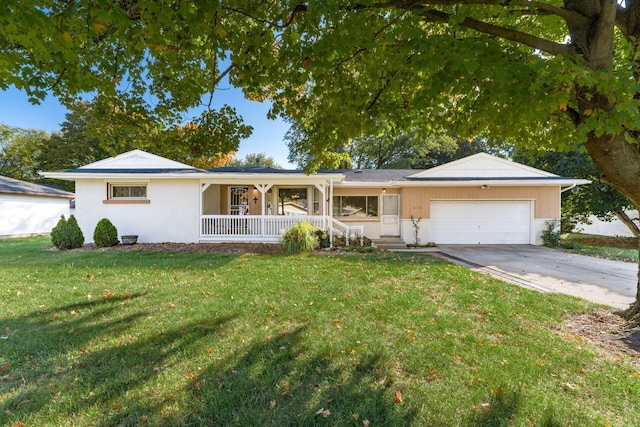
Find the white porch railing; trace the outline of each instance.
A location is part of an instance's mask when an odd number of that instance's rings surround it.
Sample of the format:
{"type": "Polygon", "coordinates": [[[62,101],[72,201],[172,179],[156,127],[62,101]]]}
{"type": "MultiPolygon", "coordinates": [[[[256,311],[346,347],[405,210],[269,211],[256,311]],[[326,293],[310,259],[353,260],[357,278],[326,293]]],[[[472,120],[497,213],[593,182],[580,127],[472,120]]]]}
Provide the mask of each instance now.
{"type": "Polygon", "coordinates": [[[204,240],[250,241],[265,242],[275,242],[279,241],[282,232],[300,222],[305,221],[309,222],[319,228],[328,229],[330,218],[326,216],[294,216],[272,215],[261,216],[257,215],[202,215],[201,218],[200,238],[204,240]]]}
{"type": "Polygon", "coordinates": [[[341,233],[345,238],[345,245],[349,247],[349,242],[352,237],[358,238],[360,246],[363,246],[364,230],[364,226],[360,225],[354,226],[348,225],[333,218],[331,219],[332,229],[341,233]]]}

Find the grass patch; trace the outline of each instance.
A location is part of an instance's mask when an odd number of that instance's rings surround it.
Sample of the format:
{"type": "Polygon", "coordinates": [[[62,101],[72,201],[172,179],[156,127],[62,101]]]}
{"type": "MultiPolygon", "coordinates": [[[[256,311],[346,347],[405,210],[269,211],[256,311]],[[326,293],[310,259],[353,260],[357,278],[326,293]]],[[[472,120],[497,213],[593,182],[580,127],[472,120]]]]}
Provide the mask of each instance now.
{"type": "Polygon", "coordinates": [[[638,239],[631,237],[619,237],[603,236],[575,233],[563,235],[561,247],[565,250],[575,253],[609,259],[630,262],[638,262],[638,239]]]}
{"type": "Polygon", "coordinates": [[[0,290],[0,425],[50,426],[227,425],[361,425],[368,420],[372,426],[439,425],[579,426],[590,425],[640,425],[640,378],[633,366],[603,358],[578,335],[559,334],[554,327],[569,314],[586,312],[595,306],[571,297],[535,293],[424,255],[403,253],[279,255],[245,255],[132,251],[47,252],[47,238],[0,240],[0,290]]]}

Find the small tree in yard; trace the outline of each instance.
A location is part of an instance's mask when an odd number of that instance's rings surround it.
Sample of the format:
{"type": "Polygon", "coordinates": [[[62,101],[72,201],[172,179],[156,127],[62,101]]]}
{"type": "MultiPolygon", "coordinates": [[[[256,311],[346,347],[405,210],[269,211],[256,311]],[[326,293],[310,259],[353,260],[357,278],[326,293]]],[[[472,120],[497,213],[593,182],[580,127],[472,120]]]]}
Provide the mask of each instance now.
{"type": "Polygon", "coordinates": [[[109,247],[118,244],[117,232],[117,228],[106,218],[102,218],[98,223],[94,231],[93,238],[95,244],[99,247],[109,247]]]}
{"type": "Polygon", "coordinates": [[[84,237],[75,217],[72,214],[67,221],[63,215],[51,232],[51,237],[53,245],[60,249],[74,249],[82,246],[84,242],[84,237]]]}

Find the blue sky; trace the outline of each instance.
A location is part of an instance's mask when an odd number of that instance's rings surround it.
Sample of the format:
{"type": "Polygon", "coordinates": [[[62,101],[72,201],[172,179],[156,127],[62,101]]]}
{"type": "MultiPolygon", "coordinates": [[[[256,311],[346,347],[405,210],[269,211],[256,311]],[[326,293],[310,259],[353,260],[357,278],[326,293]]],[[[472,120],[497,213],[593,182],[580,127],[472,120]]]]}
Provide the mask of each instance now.
{"type": "MultiPolygon", "coordinates": [[[[282,120],[268,120],[267,115],[269,104],[250,101],[243,97],[241,90],[231,86],[218,88],[215,95],[218,99],[217,106],[226,103],[235,108],[239,114],[243,117],[246,124],[253,126],[254,130],[251,137],[242,141],[236,156],[238,158],[243,158],[249,153],[263,152],[275,159],[277,163],[286,168],[295,167],[287,162],[288,149],[282,139],[290,126],[282,120]]],[[[32,129],[44,130],[50,133],[60,130],[60,124],[65,120],[66,108],[59,104],[56,99],[50,96],[39,105],[31,105],[26,94],[14,88],[0,92],[0,122],[10,126],[32,129]]]]}

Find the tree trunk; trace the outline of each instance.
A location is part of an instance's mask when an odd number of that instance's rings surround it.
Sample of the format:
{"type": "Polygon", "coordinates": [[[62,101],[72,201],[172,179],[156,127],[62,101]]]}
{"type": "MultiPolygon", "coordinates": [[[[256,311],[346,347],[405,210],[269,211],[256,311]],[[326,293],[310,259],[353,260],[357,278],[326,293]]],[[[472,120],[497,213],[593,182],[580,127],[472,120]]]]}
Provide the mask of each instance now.
{"type": "MultiPolygon", "coordinates": [[[[603,174],[603,180],[611,185],[622,194],[629,198],[636,207],[640,205],[640,169],[640,153],[638,149],[639,143],[632,145],[627,142],[623,135],[597,137],[591,132],[585,145],[594,161],[603,174]]],[[[640,323],[640,262],[639,260],[635,302],[624,312],[626,319],[633,323],[640,323]]],[[[637,250],[640,256],[640,242],[637,250]]]]}
{"type": "Polygon", "coordinates": [[[640,229],[638,226],[624,211],[620,210],[621,211],[612,211],[620,221],[630,230],[634,237],[638,238],[640,235],[640,229]]]}
{"type": "MultiPolygon", "coordinates": [[[[598,136],[595,130],[588,133],[585,145],[590,155],[602,173],[602,179],[628,198],[637,208],[640,204],[640,134],[637,129],[625,129],[617,135],[603,134],[598,136]],[[627,138],[634,139],[633,143],[628,142],[627,138]]],[[[618,3],[614,0],[599,1],[595,0],[564,0],[565,9],[576,11],[592,19],[588,23],[579,20],[567,22],[570,31],[572,42],[584,64],[594,71],[613,70],[614,56],[614,40],[618,3]]],[[[577,104],[577,116],[574,120],[575,124],[579,125],[592,116],[593,112],[610,113],[616,109],[616,97],[598,90],[595,86],[582,86],[578,84],[574,87],[577,104]]],[[[627,319],[635,320],[640,318],[640,262],[635,301],[625,312],[627,319]]],[[[640,30],[638,27],[624,28],[628,36],[637,36],[640,30]]],[[[630,9],[638,10],[639,2],[626,2],[630,9]]],[[[640,244],[638,250],[640,255],[640,244]]]]}

